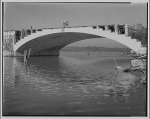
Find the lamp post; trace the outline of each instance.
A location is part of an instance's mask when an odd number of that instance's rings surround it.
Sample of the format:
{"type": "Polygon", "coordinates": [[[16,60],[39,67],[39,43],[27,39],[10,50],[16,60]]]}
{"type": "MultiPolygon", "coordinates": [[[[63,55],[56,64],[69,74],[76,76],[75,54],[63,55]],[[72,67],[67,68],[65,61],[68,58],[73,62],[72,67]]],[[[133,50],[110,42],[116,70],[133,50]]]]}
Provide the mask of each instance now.
{"type": "Polygon", "coordinates": [[[63,31],[64,33],[64,29],[69,26],[69,21],[63,21],[62,33],[63,31]]]}
{"type": "Polygon", "coordinates": [[[69,26],[69,21],[64,21],[63,24],[64,29],[65,28],[69,26]]]}

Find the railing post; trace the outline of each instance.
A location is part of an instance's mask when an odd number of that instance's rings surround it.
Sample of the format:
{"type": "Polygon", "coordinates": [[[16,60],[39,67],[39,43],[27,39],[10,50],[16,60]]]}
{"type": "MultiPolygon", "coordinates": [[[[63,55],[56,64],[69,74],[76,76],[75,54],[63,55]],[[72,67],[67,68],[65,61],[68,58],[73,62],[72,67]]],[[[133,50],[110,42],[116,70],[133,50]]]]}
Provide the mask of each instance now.
{"type": "Polygon", "coordinates": [[[128,36],[128,25],[126,23],[124,27],[125,27],[125,35],[128,36]]]}

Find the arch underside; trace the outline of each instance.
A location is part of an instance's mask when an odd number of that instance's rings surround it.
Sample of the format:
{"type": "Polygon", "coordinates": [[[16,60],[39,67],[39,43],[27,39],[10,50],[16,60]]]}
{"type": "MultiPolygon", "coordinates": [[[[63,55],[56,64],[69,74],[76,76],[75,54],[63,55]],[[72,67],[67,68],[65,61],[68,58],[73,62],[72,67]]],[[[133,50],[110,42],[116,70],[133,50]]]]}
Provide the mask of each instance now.
{"type": "Polygon", "coordinates": [[[82,33],[66,32],[60,32],[62,33],[57,33],[45,35],[40,37],[38,37],[27,42],[17,49],[17,52],[22,53],[26,50],[28,50],[30,47],[32,50],[32,54],[33,52],[46,51],[57,51],[66,46],[67,45],[71,44],[71,43],[87,39],[98,38],[104,38],[104,37],[91,34],[82,33]]]}

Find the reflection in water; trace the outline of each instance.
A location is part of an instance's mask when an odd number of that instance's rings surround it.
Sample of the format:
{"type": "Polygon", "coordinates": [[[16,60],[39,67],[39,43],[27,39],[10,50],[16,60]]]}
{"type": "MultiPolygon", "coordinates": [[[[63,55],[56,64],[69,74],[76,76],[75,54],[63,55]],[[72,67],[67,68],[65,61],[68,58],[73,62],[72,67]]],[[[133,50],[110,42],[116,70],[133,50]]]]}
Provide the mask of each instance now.
{"type": "MultiPolygon", "coordinates": [[[[73,115],[145,115],[144,107],[145,99],[145,87],[142,87],[137,77],[131,74],[122,72],[118,73],[114,70],[115,65],[113,59],[102,57],[89,57],[93,55],[88,56],[70,56],[48,57],[31,57],[28,65],[24,65],[23,58],[4,58],[4,97],[4,102],[3,114],[8,115],[73,115]]],[[[123,65],[128,65],[129,60],[120,60],[117,62],[123,65]]]]}

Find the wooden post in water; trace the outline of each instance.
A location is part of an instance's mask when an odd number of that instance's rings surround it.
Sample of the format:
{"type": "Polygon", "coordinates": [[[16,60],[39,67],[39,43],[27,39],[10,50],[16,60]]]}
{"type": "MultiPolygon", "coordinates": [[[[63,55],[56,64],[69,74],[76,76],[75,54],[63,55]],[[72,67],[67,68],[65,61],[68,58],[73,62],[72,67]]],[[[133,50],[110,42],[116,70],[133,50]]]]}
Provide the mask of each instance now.
{"type": "Polygon", "coordinates": [[[24,63],[27,64],[30,56],[31,51],[31,47],[29,50],[29,51],[28,53],[26,49],[24,52],[24,63]]]}
{"type": "Polygon", "coordinates": [[[30,47],[28,54],[28,61],[30,56],[31,50],[31,49],[30,47]]]}
{"type": "Polygon", "coordinates": [[[116,67],[115,68],[117,71],[118,72],[121,70],[123,70],[123,67],[122,66],[118,66],[116,59],[114,58],[115,63],[116,67]]]}
{"type": "Polygon", "coordinates": [[[27,50],[25,50],[24,53],[24,63],[27,63],[27,50]]]}
{"type": "Polygon", "coordinates": [[[115,58],[114,59],[116,67],[117,66],[118,66],[115,58]]]}

